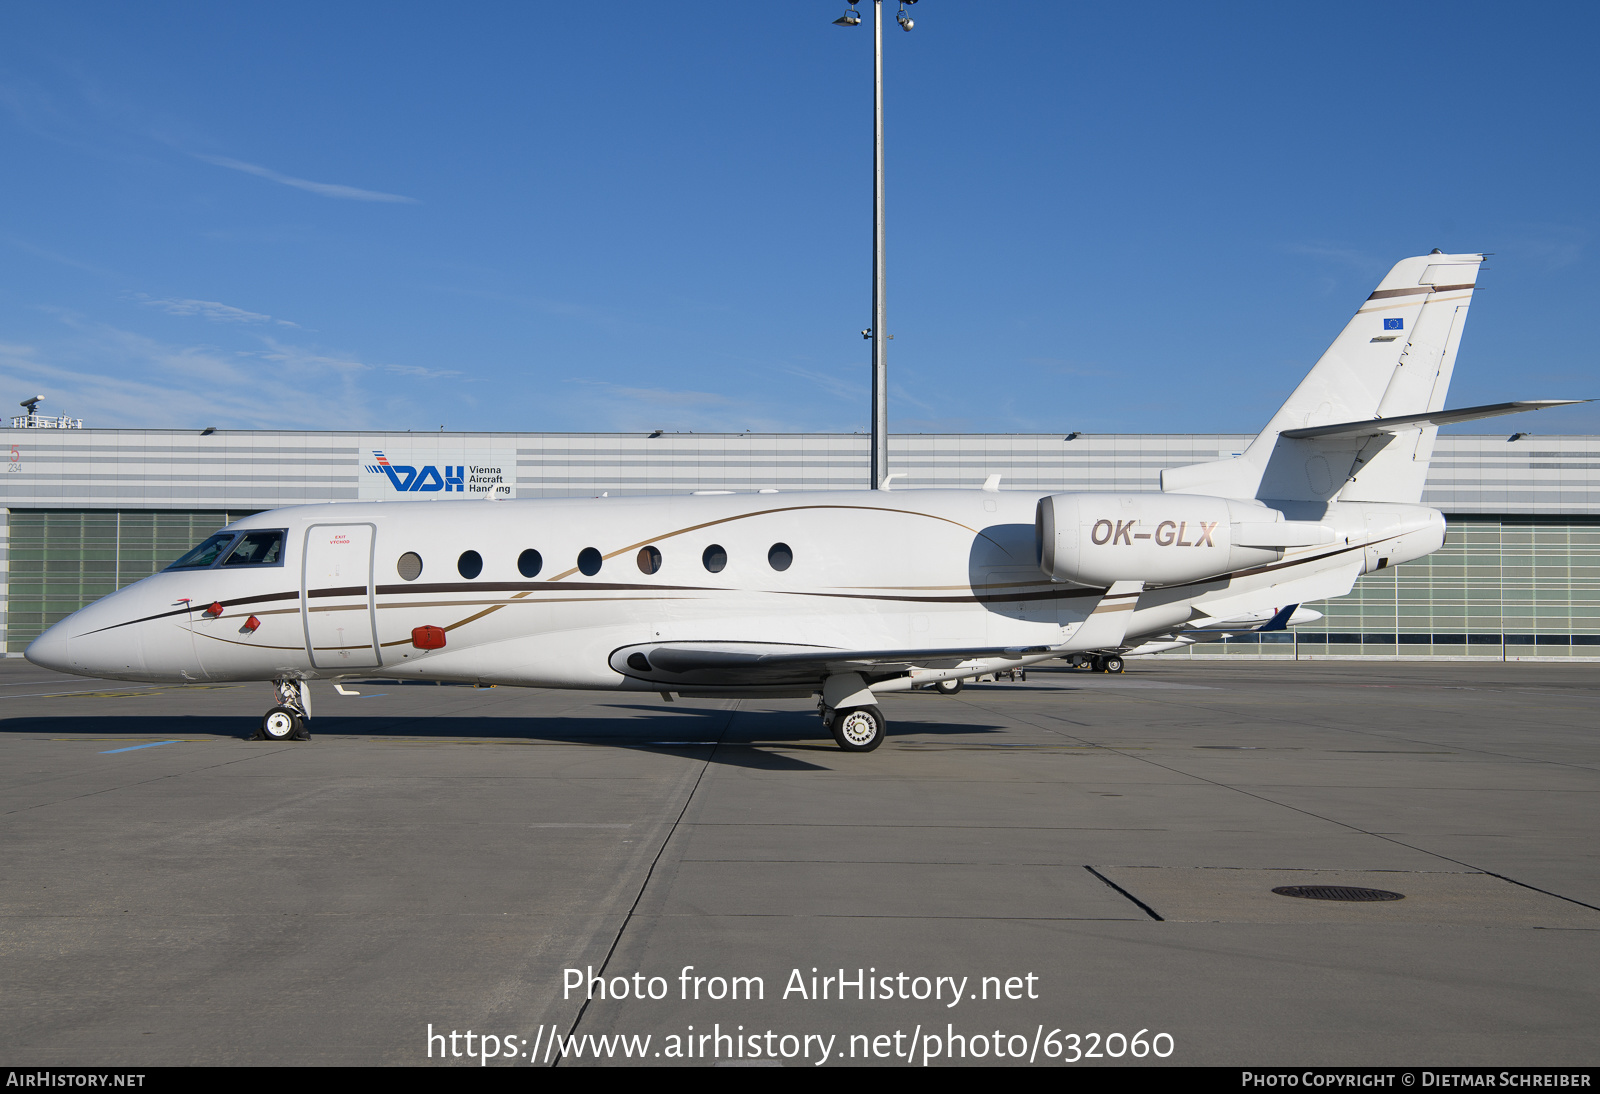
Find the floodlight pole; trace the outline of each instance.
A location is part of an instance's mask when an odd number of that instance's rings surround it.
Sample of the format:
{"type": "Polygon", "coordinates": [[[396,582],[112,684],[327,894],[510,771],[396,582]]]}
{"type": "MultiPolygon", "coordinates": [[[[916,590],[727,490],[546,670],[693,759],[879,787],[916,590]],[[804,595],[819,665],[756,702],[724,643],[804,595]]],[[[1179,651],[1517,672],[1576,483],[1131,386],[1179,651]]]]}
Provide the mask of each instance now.
{"type": "Polygon", "coordinates": [[[884,206],[883,131],[883,92],[882,49],[883,43],[882,0],[874,0],[874,167],[873,190],[873,273],[871,335],[872,359],[871,488],[883,489],[888,464],[886,344],[887,340],[884,206]]]}

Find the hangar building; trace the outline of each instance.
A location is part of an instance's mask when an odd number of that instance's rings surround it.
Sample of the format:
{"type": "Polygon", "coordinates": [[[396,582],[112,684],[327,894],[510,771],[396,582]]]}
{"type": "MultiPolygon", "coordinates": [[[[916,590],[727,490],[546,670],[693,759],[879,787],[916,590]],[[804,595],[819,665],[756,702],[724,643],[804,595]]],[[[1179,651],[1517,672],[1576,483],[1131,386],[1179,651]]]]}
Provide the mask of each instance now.
{"type": "MultiPolygon", "coordinates": [[[[868,436],[861,434],[651,434],[419,433],[85,429],[73,418],[13,418],[0,502],[0,636],[8,656],[18,656],[44,628],[81,606],[161,568],[223,524],[261,509],[335,501],[485,497],[495,485],[514,498],[726,491],[859,489],[868,477],[868,436]]],[[[1483,658],[1497,660],[1600,658],[1600,437],[1513,435],[1441,435],[1423,501],[1448,515],[1447,546],[1430,557],[1361,578],[1351,596],[1314,605],[1326,618],[1288,633],[1245,636],[1163,656],[1483,658]]],[[[1252,438],[1244,435],[915,435],[890,437],[894,488],[979,487],[990,474],[1002,474],[1001,489],[1040,491],[1156,491],[1160,470],[1235,455],[1252,438]]]]}

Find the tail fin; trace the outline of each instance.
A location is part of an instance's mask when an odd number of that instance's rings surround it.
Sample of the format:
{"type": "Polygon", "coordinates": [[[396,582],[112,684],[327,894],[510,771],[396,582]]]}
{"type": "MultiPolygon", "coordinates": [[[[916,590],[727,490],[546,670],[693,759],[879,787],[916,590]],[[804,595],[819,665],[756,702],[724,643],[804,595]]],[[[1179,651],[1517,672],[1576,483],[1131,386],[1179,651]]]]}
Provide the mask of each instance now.
{"type": "Polygon", "coordinates": [[[1401,431],[1362,435],[1349,432],[1313,437],[1282,436],[1314,427],[1437,412],[1443,408],[1463,328],[1483,254],[1433,254],[1401,260],[1387,275],[1261,433],[1238,458],[1163,471],[1163,491],[1288,501],[1365,500],[1415,503],[1420,500],[1438,427],[1426,423],[1401,431]]]}

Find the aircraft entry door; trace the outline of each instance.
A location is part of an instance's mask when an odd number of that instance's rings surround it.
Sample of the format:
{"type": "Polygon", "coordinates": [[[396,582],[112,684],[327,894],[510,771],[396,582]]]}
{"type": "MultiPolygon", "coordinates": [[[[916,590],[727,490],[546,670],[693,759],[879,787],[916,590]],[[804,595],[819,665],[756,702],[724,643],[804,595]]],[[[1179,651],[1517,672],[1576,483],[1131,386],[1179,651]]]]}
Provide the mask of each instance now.
{"type": "Polygon", "coordinates": [[[376,640],[374,587],[372,582],[375,528],[374,524],[314,524],[306,533],[302,572],[302,613],[308,653],[313,666],[319,669],[361,669],[378,667],[382,662],[376,640]]]}

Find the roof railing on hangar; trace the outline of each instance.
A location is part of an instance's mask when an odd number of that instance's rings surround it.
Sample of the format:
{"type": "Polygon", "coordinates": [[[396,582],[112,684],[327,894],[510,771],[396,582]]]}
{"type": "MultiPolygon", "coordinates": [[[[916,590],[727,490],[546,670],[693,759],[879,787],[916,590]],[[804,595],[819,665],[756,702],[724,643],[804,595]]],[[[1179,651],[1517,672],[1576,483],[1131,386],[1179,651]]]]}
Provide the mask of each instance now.
{"type": "Polygon", "coordinates": [[[10,419],[10,428],[23,429],[84,429],[83,419],[69,417],[33,414],[25,416],[15,416],[10,419]]]}

